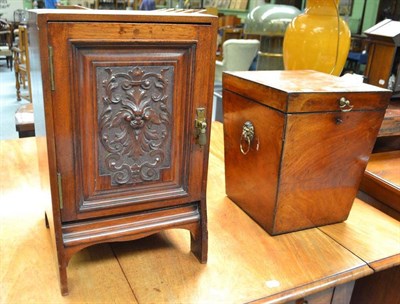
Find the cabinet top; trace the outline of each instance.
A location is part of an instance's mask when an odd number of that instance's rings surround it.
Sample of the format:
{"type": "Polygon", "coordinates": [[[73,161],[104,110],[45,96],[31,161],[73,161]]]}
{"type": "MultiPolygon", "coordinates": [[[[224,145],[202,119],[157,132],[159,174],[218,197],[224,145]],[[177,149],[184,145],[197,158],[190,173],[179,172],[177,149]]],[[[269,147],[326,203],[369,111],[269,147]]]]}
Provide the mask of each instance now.
{"type": "Polygon", "coordinates": [[[117,10],[88,10],[66,9],[34,9],[29,11],[31,15],[30,19],[32,20],[49,22],[50,21],[69,21],[78,22],[83,21],[120,22],[148,22],[165,23],[169,22],[178,23],[196,23],[207,24],[219,22],[216,16],[205,14],[204,11],[186,10],[159,10],[151,11],[117,10]]]}
{"type": "Polygon", "coordinates": [[[349,109],[358,110],[382,110],[387,107],[391,94],[389,90],[352,80],[347,78],[339,77],[320,72],[308,70],[290,70],[286,71],[257,71],[225,72],[223,76],[223,88],[271,107],[286,113],[335,111],[349,110],[347,108],[343,109],[338,107],[342,98],[345,101],[350,99],[349,109]]]}
{"type": "Polygon", "coordinates": [[[288,93],[304,93],[329,92],[384,92],[389,90],[363,83],[359,83],[358,79],[353,80],[345,77],[339,77],[324,73],[310,70],[289,70],[287,71],[254,71],[232,72],[226,72],[226,74],[230,74],[235,77],[239,78],[243,81],[249,81],[257,83],[258,85],[268,87],[288,93]]]}

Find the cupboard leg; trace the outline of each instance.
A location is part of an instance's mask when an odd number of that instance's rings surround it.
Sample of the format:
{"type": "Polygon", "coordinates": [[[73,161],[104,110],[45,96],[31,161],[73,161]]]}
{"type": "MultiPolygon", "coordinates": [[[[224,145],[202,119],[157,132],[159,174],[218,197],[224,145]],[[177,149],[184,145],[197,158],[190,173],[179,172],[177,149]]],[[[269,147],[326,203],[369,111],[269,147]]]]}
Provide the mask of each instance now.
{"type": "Polygon", "coordinates": [[[68,289],[67,272],[66,266],[59,265],[59,271],[60,287],[62,296],[67,296],[69,293],[68,289]]]}
{"type": "Polygon", "coordinates": [[[46,211],[45,214],[45,224],[46,228],[49,228],[49,223],[46,211]]]}
{"type": "Polygon", "coordinates": [[[199,261],[199,262],[203,264],[207,262],[208,242],[208,235],[206,227],[204,227],[204,224],[199,224],[195,232],[191,231],[191,250],[192,252],[196,257],[199,261]]]}

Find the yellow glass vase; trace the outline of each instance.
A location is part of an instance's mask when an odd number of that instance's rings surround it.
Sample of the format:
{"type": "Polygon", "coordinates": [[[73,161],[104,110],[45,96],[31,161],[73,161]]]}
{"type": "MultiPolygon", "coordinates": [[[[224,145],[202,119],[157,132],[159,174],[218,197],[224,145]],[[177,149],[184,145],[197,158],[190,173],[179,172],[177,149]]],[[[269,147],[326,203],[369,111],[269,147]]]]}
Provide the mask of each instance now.
{"type": "Polygon", "coordinates": [[[339,0],[307,0],[305,12],[295,17],[289,25],[286,31],[283,44],[283,57],[285,69],[290,70],[297,70],[306,69],[319,71],[339,76],[346,62],[350,46],[351,34],[348,26],[344,20],[339,16],[338,7],[339,0]]]}

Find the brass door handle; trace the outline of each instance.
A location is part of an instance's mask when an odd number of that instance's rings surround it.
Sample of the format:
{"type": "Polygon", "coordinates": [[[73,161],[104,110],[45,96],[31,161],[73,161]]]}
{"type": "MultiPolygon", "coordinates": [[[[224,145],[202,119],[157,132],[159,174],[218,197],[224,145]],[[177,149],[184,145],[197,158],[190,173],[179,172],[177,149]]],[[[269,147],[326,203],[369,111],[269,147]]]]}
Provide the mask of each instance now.
{"type": "Polygon", "coordinates": [[[195,119],[196,139],[196,143],[201,147],[205,146],[207,143],[207,139],[206,132],[207,126],[205,114],[205,109],[203,108],[197,108],[196,110],[197,118],[195,119]]]}

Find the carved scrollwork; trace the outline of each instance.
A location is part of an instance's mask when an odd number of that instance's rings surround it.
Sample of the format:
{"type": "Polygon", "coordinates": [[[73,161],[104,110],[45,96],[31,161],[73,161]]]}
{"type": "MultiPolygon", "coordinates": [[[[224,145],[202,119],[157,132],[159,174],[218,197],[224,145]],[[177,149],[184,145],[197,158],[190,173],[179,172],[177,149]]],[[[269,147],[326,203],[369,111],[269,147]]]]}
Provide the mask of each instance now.
{"type": "Polygon", "coordinates": [[[170,166],[171,137],[171,116],[172,108],[171,101],[172,89],[169,83],[173,76],[173,66],[157,66],[119,67],[97,67],[98,122],[99,126],[99,138],[101,143],[99,147],[99,166],[101,175],[111,175],[111,185],[138,183],[159,180],[161,170],[170,166]]]}

